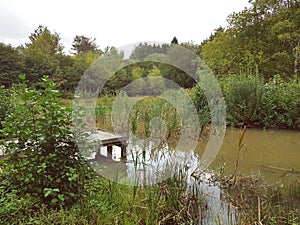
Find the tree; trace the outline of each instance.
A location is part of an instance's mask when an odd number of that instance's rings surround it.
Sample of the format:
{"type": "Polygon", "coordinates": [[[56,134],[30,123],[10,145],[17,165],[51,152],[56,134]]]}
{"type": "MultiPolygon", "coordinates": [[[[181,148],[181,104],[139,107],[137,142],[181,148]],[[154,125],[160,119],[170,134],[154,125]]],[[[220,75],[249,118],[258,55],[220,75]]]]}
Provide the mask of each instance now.
{"type": "Polygon", "coordinates": [[[181,46],[186,48],[193,52],[195,54],[199,56],[201,52],[202,45],[196,44],[195,43],[191,41],[192,42],[187,42],[179,44],[181,45],[181,46]]]}
{"type": "MultiPolygon", "coordinates": [[[[234,34],[230,28],[228,30],[220,32],[216,35],[214,39],[203,45],[201,52],[201,56],[210,69],[213,71],[216,76],[220,76],[232,73],[238,73],[242,64],[243,64],[241,60],[243,59],[242,55],[243,51],[242,47],[239,41],[234,38],[234,34]]],[[[246,63],[249,65],[249,62],[246,63]]]]}
{"type": "MultiPolygon", "coordinates": [[[[13,105],[11,99],[11,95],[10,90],[5,88],[4,86],[0,86],[0,131],[2,128],[2,124],[1,124],[9,113],[11,113],[13,110],[13,105]]],[[[2,136],[0,132],[0,139],[2,139],[2,136]]]]}
{"type": "Polygon", "coordinates": [[[94,38],[89,38],[82,35],[80,36],[76,35],[74,38],[72,46],[72,50],[76,52],[73,54],[85,53],[83,52],[93,51],[97,51],[98,49],[96,42],[95,43],[96,39],[94,38]]]}
{"type": "MultiPolygon", "coordinates": [[[[150,45],[146,43],[141,43],[137,46],[136,46],[130,58],[138,60],[146,60],[146,62],[139,63],[139,67],[144,71],[142,77],[146,77],[149,76],[150,71],[154,71],[158,72],[163,77],[173,81],[180,86],[186,88],[190,88],[194,86],[195,82],[192,77],[191,77],[181,70],[169,64],[154,62],[160,60],[164,62],[168,62],[169,61],[177,65],[179,65],[183,68],[188,69],[187,73],[195,74],[197,66],[196,64],[192,65],[195,61],[195,55],[191,53],[190,49],[193,49],[194,53],[198,47],[188,43],[182,45],[188,49],[186,49],[176,46],[167,44],[161,45],[150,45]],[[180,57],[183,53],[185,57],[180,57]]],[[[170,85],[171,82],[166,81],[166,86],[170,85]]]]}
{"type": "Polygon", "coordinates": [[[130,56],[131,59],[142,60],[146,59],[144,58],[152,54],[160,53],[165,54],[166,54],[167,50],[169,46],[168,44],[164,44],[160,46],[160,45],[153,44],[153,45],[146,43],[141,43],[135,47],[131,55],[130,56]]]}
{"type": "Polygon", "coordinates": [[[18,76],[22,73],[23,65],[22,59],[20,55],[16,49],[9,45],[5,45],[4,43],[0,43],[0,86],[10,87],[13,83],[17,83],[19,81],[18,76]]]}
{"type": "MultiPolygon", "coordinates": [[[[168,61],[172,63],[170,64],[162,64],[158,67],[160,70],[163,77],[173,81],[174,82],[178,85],[185,88],[189,88],[193,87],[196,83],[196,81],[191,77],[196,74],[196,72],[198,65],[196,57],[196,55],[188,49],[174,45],[172,45],[168,48],[167,53],[168,61]],[[172,64],[177,66],[176,67],[172,66],[172,64]]],[[[166,86],[170,85],[170,82],[166,81],[166,86]]]]}
{"type": "Polygon", "coordinates": [[[174,36],[171,42],[171,44],[178,44],[178,40],[177,40],[176,36],[174,36]]]}
{"type": "Polygon", "coordinates": [[[289,78],[294,74],[294,59],[293,51],[297,45],[300,37],[300,9],[299,1],[295,0],[257,0],[255,1],[250,1],[251,7],[247,8],[237,13],[233,13],[228,17],[229,27],[225,30],[218,33],[213,39],[204,45],[201,52],[201,56],[216,75],[225,75],[231,73],[238,73],[242,70],[256,69],[268,79],[279,73],[282,77],[289,78]]]}
{"type": "Polygon", "coordinates": [[[99,58],[101,54],[101,52],[97,51],[88,51],[86,52],[81,52],[81,53],[71,57],[64,56],[62,61],[61,59],[61,64],[64,60],[65,64],[66,65],[61,65],[61,69],[61,73],[57,75],[55,81],[61,85],[59,87],[63,92],[74,93],[75,90],[81,78],[84,74],[84,73],[89,67],[89,66],[99,58]]]}
{"type": "Polygon", "coordinates": [[[60,39],[59,34],[55,32],[51,33],[49,29],[43,25],[39,25],[37,29],[29,36],[29,38],[31,42],[25,44],[28,50],[37,54],[50,55],[61,54],[63,49],[63,47],[60,43],[60,39]]]}
{"type": "Polygon", "coordinates": [[[294,48],[294,52],[293,50],[295,60],[294,63],[294,70],[297,81],[299,81],[300,75],[300,39],[298,45],[294,48]]]}
{"type": "Polygon", "coordinates": [[[47,27],[40,25],[29,37],[31,42],[25,44],[25,47],[20,48],[24,61],[25,67],[23,72],[27,75],[27,79],[33,83],[37,83],[44,75],[49,76],[50,79],[54,79],[60,72],[60,60],[62,59],[63,55],[62,51],[63,47],[60,43],[60,39],[59,35],[55,32],[51,33],[47,27]]]}

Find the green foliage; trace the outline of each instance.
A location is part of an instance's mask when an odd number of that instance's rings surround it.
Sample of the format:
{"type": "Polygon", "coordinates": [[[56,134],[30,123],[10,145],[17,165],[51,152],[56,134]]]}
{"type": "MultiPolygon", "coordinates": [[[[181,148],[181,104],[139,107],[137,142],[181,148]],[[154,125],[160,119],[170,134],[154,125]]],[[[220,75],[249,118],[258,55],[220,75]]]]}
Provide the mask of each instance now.
{"type": "Polygon", "coordinates": [[[241,47],[239,43],[232,37],[233,35],[231,30],[221,30],[216,32],[212,40],[202,46],[201,56],[210,69],[213,71],[216,76],[221,76],[227,74],[234,73],[238,73],[239,69],[239,62],[241,57],[239,53],[241,47]]]}
{"type": "MultiPolygon", "coordinates": [[[[10,90],[8,89],[6,89],[2,86],[0,86],[0,129],[2,129],[2,125],[1,123],[5,118],[12,110],[12,105],[10,97],[10,90]]],[[[0,136],[1,138],[1,133],[0,136]]]]}
{"type": "Polygon", "coordinates": [[[2,43],[0,43],[0,86],[11,87],[12,83],[17,82],[19,81],[18,76],[22,73],[23,63],[21,56],[19,55],[17,50],[9,45],[6,45],[2,43]]]}
{"type": "Polygon", "coordinates": [[[252,126],[257,124],[257,119],[258,109],[263,91],[263,83],[261,78],[257,75],[251,75],[242,73],[237,75],[228,76],[222,80],[223,92],[225,96],[226,102],[227,107],[228,121],[231,125],[236,126],[245,124],[248,126],[252,126]]]}
{"type": "Polygon", "coordinates": [[[237,13],[233,13],[228,17],[229,27],[224,31],[218,32],[214,38],[203,46],[201,54],[204,60],[217,76],[221,76],[234,73],[238,74],[241,68],[253,68],[257,65],[260,73],[267,79],[272,77],[277,74],[281,74],[282,77],[287,78],[291,77],[296,73],[297,61],[296,57],[293,53],[299,45],[300,23],[300,12],[299,1],[295,0],[273,1],[260,0],[250,1],[251,6],[237,13]]]}
{"type": "MultiPolygon", "coordinates": [[[[152,45],[145,43],[144,44],[140,43],[140,45],[136,46],[131,56],[130,55],[131,59],[142,60],[150,60],[138,64],[141,69],[142,74],[137,77],[144,77],[153,75],[153,70],[157,70],[156,74],[158,74],[163,77],[174,82],[178,85],[185,88],[191,88],[196,84],[195,80],[186,73],[195,74],[196,69],[195,56],[193,52],[197,52],[199,47],[197,45],[193,45],[193,43],[186,43],[181,46],[187,47],[186,51],[182,50],[185,48],[180,48],[171,45],[165,44],[161,46],[159,45],[152,45]],[[189,71],[184,72],[181,69],[171,65],[176,65],[189,71]],[[170,61],[171,64],[162,63],[158,63],[159,60],[166,62],[170,61]],[[184,56],[181,55],[184,54],[184,56]]],[[[170,81],[166,81],[166,86],[170,85],[170,81]]],[[[174,43],[178,43],[176,38],[174,36],[174,43]]],[[[133,70],[132,73],[136,72],[138,70],[133,70]]],[[[132,77],[136,77],[134,73],[132,77]]]]}
{"type": "Polygon", "coordinates": [[[153,186],[141,187],[137,187],[125,186],[97,177],[91,182],[85,184],[87,192],[82,196],[81,200],[76,203],[70,208],[52,209],[41,203],[37,199],[27,195],[21,197],[14,192],[6,194],[0,192],[0,218],[1,224],[28,224],[45,225],[52,224],[63,225],[80,224],[84,225],[97,224],[162,224],[183,224],[183,222],[192,221],[196,222],[199,218],[199,210],[203,210],[201,196],[195,195],[190,191],[187,191],[187,187],[185,181],[185,177],[173,177],[162,183],[153,186]]]}
{"type": "MultiPolygon", "coordinates": [[[[168,62],[169,60],[170,64],[160,64],[159,68],[163,77],[173,81],[174,82],[181,87],[186,88],[191,88],[196,85],[196,81],[190,76],[196,74],[196,72],[198,64],[196,57],[194,53],[187,49],[181,48],[176,47],[178,46],[171,45],[167,50],[168,62]],[[176,65],[176,67],[174,66],[172,65],[176,65]]],[[[169,82],[165,85],[168,86],[169,82]]]]}
{"type": "MultiPolygon", "coordinates": [[[[240,126],[245,124],[249,127],[274,128],[289,129],[300,129],[300,110],[299,112],[300,104],[300,87],[298,83],[294,82],[286,82],[278,75],[274,76],[274,78],[270,79],[268,83],[264,84],[261,77],[254,75],[242,73],[244,74],[232,75],[219,80],[222,87],[227,107],[227,123],[231,126],[240,126]]],[[[202,101],[194,97],[195,105],[200,104],[202,101]]]]}
{"type": "Polygon", "coordinates": [[[26,75],[28,80],[33,83],[37,83],[44,76],[48,76],[53,80],[60,72],[60,62],[63,57],[62,53],[63,47],[60,43],[60,36],[56,33],[51,33],[48,28],[40,25],[29,37],[31,43],[27,43],[25,47],[21,47],[20,50],[22,54],[24,62],[24,72],[26,75]]]}
{"type": "Polygon", "coordinates": [[[179,44],[183,47],[188,49],[198,56],[199,56],[201,51],[202,45],[201,43],[200,45],[193,42],[194,41],[188,41],[190,42],[186,42],[179,44]]]}
{"type": "Polygon", "coordinates": [[[60,39],[59,34],[55,33],[51,33],[51,32],[47,27],[40,25],[39,25],[37,29],[29,36],[31,43],[27,43],[26,46],[29,50],[38,54],[46,54],[51,55],[58,54],[62,53],[63,47],[60,43],[60,39]]]}
{"type": "Polygon", "coordinates": [[[195,106],[199,116],[199,120],[201,128],[202,131],[207,125],[208,125],[211,120],[211,117],[209,108],[207,100],[205,95],[204,92],[199,84],[195,86],[190,93],[189,93],[195,106]]]}
{"type": "Polygon", "coordinates": [[[136,133],[143,137],[149,137],[152,132],[152,135],[159,135],[158,133],[164,130],[163,128],[164,124],[159,124],[159,127],[155,128],[157,129],[156,134],[154,130],[150,131],[150,122],[153,118],[158,117],[162,119],[165,123],[168,133],[174,132],[174,133],[180,130],[180,119],[177,110],[169,103],[163,99],[154,97],[149,97],[139,100],[134,106],[130,112],[131,129],[134,134],[136,133]]]}
{"type": "Polygon", "coordinates": [[[135,67],[134,64],[133,66],[129,66],[121,69],[118,71],[113,75],[110,78],[106,83],[103,89],[102,90],[102,94],[109,95],[117,95],[119,92],[121,88],[123,88],[133,80],[132,77],[134,72],[133,71],[135,67]]]}
{"type": "Polygon", "coordinates": [[[96,39],[94,38],[89,38],[82,35],[76,35],[74,38],[72,46],[72,50],[76,52],[74,53],[77,54],[85,52],[93,51],[97,51],[97,47],[98,49],[96,42],[95,43],[96,39]]]}
{"type": "Polygon", "coordinates": [[[72,115],[72,108],[61,104],[60,94],[57,90],[56,85],[45,76],[39,84],[40,88],[39,90],[28,88],[25,82],[17,88],[15,97],[18,102],[14,111],[6,117],[3,123],[3,136],[9,141],[6,143],[7,151],[9,157],[7,161],[7,169],[4,175],[4,183],[7,191],[14,190],[21,196],[27,193],[39,198],[41,202],[53,207],[71,206],[81,195],[84,190],[83,183],[88,174],[88,169],[80,155],[73,132],[72,115]]]}
{"type": "Polygon", "coordinates": [[[140,43],[139,45],[135,47],[135,48],[130,56],[131,59],[139,60],[140,61],[144,59],[148,56],[155,53],[161,53],[165,54],[167,52],[167,48],[170,46],[167,44],[163,44],[162,46],[158,45],[153,45],[146,43],[140,43]]]}
{"type": "Polygon", "coordinates": [[[59,83],[59,88],[63,93],[64,97],[73,96],[72,93],[74,93],[76,88],[78,85],[78,83],[84,74],[84,73],[93,62],[98,59],[101,54],[101,52],[97,51],[85,51],[87,52],[82,52],[76,55],[71,57],[69,56],[61,56],[61,58],[60,62],[65,62],[64,64],[60,63],[59,71],[60,72],[55,75],[55,79],[54,79],[56,83],[59,83]]]}
{"type": "Polygon", "coordinates": [[[37,205],[38,203],[37,199],[30,196],[31,195],[26,195],[21,197],[16,194],[16,190],[9,193],[4,194],[1,189],[0,194],[0,218],[1,224],[9,224],[13,225],[15,224],[19,224],[20,221],[26,221],[32,213],[38,209],[37,205]]]}
{"type": "Polygon", "coordinates": [[[264,86],[264,90],[261,98],[261,102],[258,108],[258,114],[261,126],[266,127],[273,127],[287,129],[300,129],[300,85],[294,82],[285,82],[277,75],[268,83],[264,86]]]}

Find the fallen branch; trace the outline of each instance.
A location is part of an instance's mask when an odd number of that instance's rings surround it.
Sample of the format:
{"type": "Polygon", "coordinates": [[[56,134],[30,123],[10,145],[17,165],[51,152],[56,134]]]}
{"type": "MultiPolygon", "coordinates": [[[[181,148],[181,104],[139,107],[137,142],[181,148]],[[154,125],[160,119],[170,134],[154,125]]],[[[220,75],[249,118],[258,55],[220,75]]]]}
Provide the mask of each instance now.
{"type": "Polygon", "coordinates": [[[267,169],[280,171],[285,172],[293,173],[296,174],[300,174],[300,171],[293,169],[295,168],[289,169],[283,168],[271,166],[261,166],[261,168],[267,169]]]}

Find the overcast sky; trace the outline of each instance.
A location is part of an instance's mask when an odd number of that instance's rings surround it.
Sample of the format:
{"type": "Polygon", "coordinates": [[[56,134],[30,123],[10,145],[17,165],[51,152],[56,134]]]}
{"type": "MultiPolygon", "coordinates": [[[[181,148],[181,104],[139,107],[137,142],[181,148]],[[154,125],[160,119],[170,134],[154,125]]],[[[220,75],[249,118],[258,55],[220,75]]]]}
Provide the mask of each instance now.
{"type": "Polygon", "coordinates": [[[230,13],[239,11],[248,6],[248,0],[174,0],[170,1],[166,0],[110,0],[102,1],[84,0],[80,1],[74,0],[25,0],[0,0],[0,42],[17,46],[29,42],[28,36],[41,24],[46,26],[52,31],[59,33],[65,48],[65,52],[69,52],[71,44],[75,35],[83,35],[96,38],[97,43],[101,49],[110,46],[120,47],[132,43],[149,41],[162,42],[170,42],[175,35],[180,42],[192,41],[199,43],[213,32],[213,30],[220,26],[227,26],[226,18],[230,13]]]}

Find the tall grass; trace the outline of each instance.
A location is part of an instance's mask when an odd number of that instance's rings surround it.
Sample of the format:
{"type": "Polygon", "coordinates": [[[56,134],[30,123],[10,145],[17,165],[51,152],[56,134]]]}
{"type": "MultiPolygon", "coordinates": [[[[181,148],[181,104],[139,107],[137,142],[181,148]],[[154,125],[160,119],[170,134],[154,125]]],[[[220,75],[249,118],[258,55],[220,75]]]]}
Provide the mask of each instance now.
{"type": "Polygon", "coordinates": [[[25,199],[21,199],[17,196],[12,194],[4,196],[0,195],[0,219],[3,224],[63,224],[145,224],[153,225],[154,224],[181,224],[185,223],[192,224],[197,224],[201,200],[196,198],[197,196],[191,192],[187,192],[185,186],[185,182],[177,177],[173,177],[166,181],[152,186],[141,187],[141,186],[136,187],[126,186],[100,178],[96,179],[91,183],[87,185],[89,190],[85,196],[82,196],[82,199],[69,209],[63,209],[51,210],[42,205],[36,208],[37,201],[29,196],[25,199]]]}
{"type": "Polygon", "coordinates": [[[180,130],[180,120],[178,120],[178,113],[174,107],[169,103],[162,99],[154,97],[147,97],[137,102],[130,113],[130,120],[132,121],[132,125],[131,129],[141,137],[145,138],[151,136],[150,124],[151,120],[157,117],[164,121],[165,124],[169,133],[175,133],[180,130]]]}

